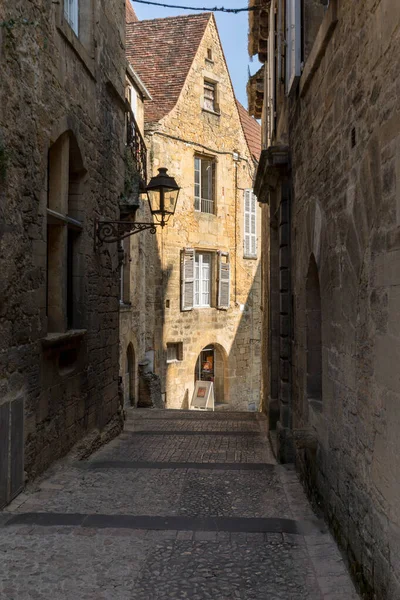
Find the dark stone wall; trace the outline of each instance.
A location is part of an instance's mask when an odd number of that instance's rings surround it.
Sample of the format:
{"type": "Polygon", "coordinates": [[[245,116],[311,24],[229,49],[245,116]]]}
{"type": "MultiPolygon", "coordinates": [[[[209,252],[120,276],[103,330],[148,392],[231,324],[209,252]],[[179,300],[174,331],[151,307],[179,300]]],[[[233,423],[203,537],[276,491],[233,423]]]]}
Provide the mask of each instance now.
{"type": "Polygon", "coordinates": [[[345,0],[338,5],[337,23],[308,87],[290,100],[290,140],[293,186],[292,215],[292,281],[294,301],[294,331],[292,377],[293,428],[313,427],[318,435],[318,451],[299,451],[297,459],[310,489],[323,505],[336,536],[348,553],[352,569],[366,597],[387,600],[397,598],[400,593],[400,451],[399,432],[400,381],[399,372],[400,338],[399,320],[400,306],[400,118],[399,106],[400,78],[400,4],[384,0],[367,0],[361,3],[345,0]],[[307,397],[307,298],[306,279],[312,255],[317,263],[321,297],[322,333],[322,406],[307,397]]]}
{"type": "MultiPolygon", "coordinates": [[[[125,9],[123,0],[109,0],[102,2],[84,0],[79,4],[86,12],[82,25],[82,44],[63,19],[62,5],[45,0],[15,1],[0,6],[0,221],[0,408],[22,401],[24,406],[24,418],[17,421],[7,418],[5,427],[23,431],[22,443],[16,443],[25,456],[24,467],[28,477],[33,477],[66,452],[88,431],[103,427],[118,415],[118,274],[116,245],[104,246],[94,252],[94,218],[118,219],[118,198],[123,188],[124,75],[125,67],[124,47],[125,9]],[[57,340],[49,340],[46,313],[46,226],[48,149],[64,131],[70,131],[76,139],[86,171],[81,209],[82,229],[78,252],[79,279],[76,283],[80,296],[79,329],[86,330],[83,335],[57,340]]],[[[3,501],[13,495],[7,487],[3,501]]]]}

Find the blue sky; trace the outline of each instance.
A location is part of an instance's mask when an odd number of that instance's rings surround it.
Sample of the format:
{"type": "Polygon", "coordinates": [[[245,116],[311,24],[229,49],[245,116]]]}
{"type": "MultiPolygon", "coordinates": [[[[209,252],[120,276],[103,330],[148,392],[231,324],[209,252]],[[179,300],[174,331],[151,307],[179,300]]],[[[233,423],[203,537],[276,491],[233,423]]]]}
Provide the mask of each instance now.
{"type": "MultiPolygon", "coordinates": [[[[256,57],[250,62],[247,50],[248,13],[228,14],[216,12],[215,15],[220,36],[236,95],[239,101],[247,108],[246,87],[248,76],[248,66],[252,74],[260,67],[256,57]]],[[[198,11],[189,11],[146,5],[133,2],[135,12],[140,20],[168,17],[198,11]]],[[[164,0],[168,4],[172,4],[197,7],[223,6],[227,8],[239,8],[247,6],[248,0],[164,0]]],[[[162,2],[163,0],[154,0],[162,2]]]]}

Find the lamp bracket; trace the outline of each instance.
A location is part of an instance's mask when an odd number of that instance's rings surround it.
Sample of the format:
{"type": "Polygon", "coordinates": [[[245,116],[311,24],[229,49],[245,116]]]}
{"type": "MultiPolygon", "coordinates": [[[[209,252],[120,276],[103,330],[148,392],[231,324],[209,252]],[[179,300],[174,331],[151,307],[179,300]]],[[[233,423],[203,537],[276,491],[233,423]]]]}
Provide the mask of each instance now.
{"type": "Polygon", "coordinates": [[[145,230],[149,230],[151,234],[155,234],[157,226],[161,226],[161,223],[149,223],[125,221],[104,221],[96,220],[95,225],[95,248],[99,247],[104,243],[111,243],[120,241],[127,237],[145,230]]]}

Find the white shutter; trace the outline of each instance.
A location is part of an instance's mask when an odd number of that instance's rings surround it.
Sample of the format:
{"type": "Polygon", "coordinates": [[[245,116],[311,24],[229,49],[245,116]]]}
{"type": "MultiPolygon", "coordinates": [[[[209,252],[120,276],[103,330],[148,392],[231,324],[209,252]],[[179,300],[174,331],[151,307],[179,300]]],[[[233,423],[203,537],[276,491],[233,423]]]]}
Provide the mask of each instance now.
{"type": "Polygon", "coordinates": [[[249,256],[251,251],[251,243],[250,239],[251,229],[251,190],[247,188],[244,192],[244,256],[249,256]]]}
{"type": "Polygon", "coordinates": [[[218,252],[218,271],[219,275],[218,288],[218,309],[228,309],[230,305],[230,270],[229,253],[218,252]]]}
{"type": "Polygon", "coordinates": [[[257,254],[257,200],[252,189],[246,189],[244,192],[244,257],[255,257],[257,254]]]}
{"type": "Polygon", "coordinates": [[[286,0],[286,71],[286,91],[289,96],[301,74],[301,4],[300,0],[286,0]]]}
{"type": "Polygon", "coordinates": [[[194,293],[194,276],[195,256],[194,249],[186,248],[181,252],[181,310],[185,311],[193,309],[194,293]]]}
{"type": "Polygon", "coordinates": [[[256,218],[257,214],[256,212],[257,208],[256,197],[251,189],[251,205],[250,228],[250,251],[252,256],[257,256],[257,225],[256,218]]]}

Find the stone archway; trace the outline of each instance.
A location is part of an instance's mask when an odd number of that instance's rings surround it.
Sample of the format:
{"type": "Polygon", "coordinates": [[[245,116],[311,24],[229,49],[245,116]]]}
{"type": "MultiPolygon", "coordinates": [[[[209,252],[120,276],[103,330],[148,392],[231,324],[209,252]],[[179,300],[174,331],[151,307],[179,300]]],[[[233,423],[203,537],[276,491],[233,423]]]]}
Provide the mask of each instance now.
{"type": "Polygon", "coordinates": [[[209,344],[202,349],[197,358],[194,371],[194,383],[198,380],[214,381],[214,390],[215,404],[222,405],[228,403],[228,388],[227,359],[226,354],[223,348],[218,344],[209,344]]]}

